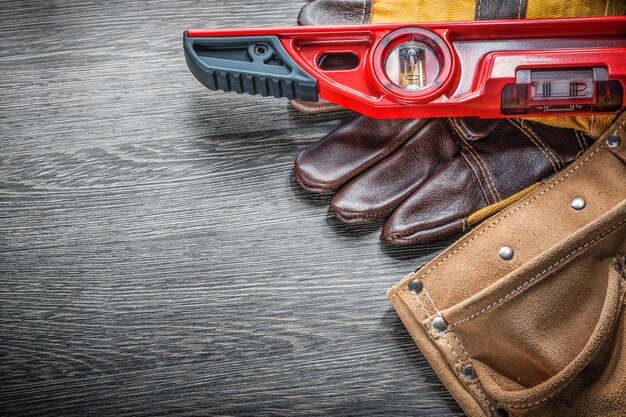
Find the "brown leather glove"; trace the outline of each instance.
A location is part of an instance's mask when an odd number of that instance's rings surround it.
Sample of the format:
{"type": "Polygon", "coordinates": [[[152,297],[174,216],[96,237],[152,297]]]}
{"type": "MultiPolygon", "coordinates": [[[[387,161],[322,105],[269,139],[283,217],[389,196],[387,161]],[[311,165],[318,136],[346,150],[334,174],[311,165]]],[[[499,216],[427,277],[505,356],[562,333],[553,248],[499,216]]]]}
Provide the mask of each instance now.
{"type": "MultiPolygon", "coordinates": [[[[465,231],[494,212],[520,198],[545,177],[556,173],[585,151],[593,140],[580,132],[521,120],[482,120],[477,118],[393,120],[379,120],[358,116],[300,154],[296,160],[294,170],[297,180],[305,190],[313,192],[337,191],[329,204],[338,219],[347,223],[366,223],[389,217],[383,229],[383,235],[391,244],[400,245],[425,243],[465,231]]],[[[306,5],[299,15],[298,24],[362,23],[370,17],[371,7],[361,0],[316,0],[306,5]]],[[[329,111],[336,107],[325,102],[320,105],[296,102],[294,107],[306,112],[329,111]]],[[[490,12],[490,17],[517,17],[518,9],[510,16],[511,11],[503,7],[499,15],[490,12]]]]}
{"type": "Polygon", "coordinates": [[[376,120],[361,116],[341,127],[300,154],[295,163],[296,178],[305,190],[319,192],[332,191],[341,187],[331,200],[331,206],[337,218],[348,223],[364,223],[391,216],[384,227],[383,234],[393,244],[407,244],[424,243],[464,231],[507,203],[507,199],[523,190],[528,193],[542,178],[558,172],[586,150],[594,140],[574,130],[558,128],[527,121],[503,119],[485,120],[474,118],[395,120],[376,120]]]}
{"type": "Polygon", "coordinates": [[[481,224],[421,269],[408,276],[387,293],[396,310],[422,352],[453,396],[470,417],[513,416],[538,417],[622,417],[626,414],[626,118],[625,113],[579,160],[521,200],[481,224]]]}

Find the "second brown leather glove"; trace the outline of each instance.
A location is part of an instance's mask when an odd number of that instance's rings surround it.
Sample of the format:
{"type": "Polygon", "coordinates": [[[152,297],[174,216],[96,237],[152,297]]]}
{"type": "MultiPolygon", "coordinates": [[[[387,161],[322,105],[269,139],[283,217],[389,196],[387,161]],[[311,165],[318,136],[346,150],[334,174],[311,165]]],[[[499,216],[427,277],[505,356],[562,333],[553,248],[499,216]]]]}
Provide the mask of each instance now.
{"type": "Polygon", "coordinates": [[[331,206],[338,219],[348,223],[364,223],[390,217],[383,229],[384,238],[397,245],[424,243],[443,238],[465,230],[529,192],[545,177],[557,173],[589,147],[593,140],[578,131],[554,127],[528,121],[507,119],[487,120],[475,118],[392,120],[374,120],[360,115],[300,154],[295,163],[296,178],[304,189],[315,192],[338,191],[331,200],[331,206]]]}

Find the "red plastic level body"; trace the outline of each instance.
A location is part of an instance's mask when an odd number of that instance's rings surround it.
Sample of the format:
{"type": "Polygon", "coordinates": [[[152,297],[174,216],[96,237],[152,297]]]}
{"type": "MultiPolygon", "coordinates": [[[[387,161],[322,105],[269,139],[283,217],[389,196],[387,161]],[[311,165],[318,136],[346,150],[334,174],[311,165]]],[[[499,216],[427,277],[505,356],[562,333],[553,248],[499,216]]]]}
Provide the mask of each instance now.
{"type": "Polygon", "coordinates": [[[487,118],[610,113],[624,109],[624,89],[626,85],[626,16],[572,19],[539,19],[373,25],[250,28],[242,29],[192,29],[187,32],[188,38],[211,38],[265,36],[276,36],[289,55],[302,69],[316,80],[319,97],[374,118],[450,117],[475,116],[487,118]],[[425,43],[433,58],[420,58],[425,62],[434,61],[439,67],[428,86],[413,90],[402,89],[390,75],[388,64],[395,46],[409,40],[425,43]]]}

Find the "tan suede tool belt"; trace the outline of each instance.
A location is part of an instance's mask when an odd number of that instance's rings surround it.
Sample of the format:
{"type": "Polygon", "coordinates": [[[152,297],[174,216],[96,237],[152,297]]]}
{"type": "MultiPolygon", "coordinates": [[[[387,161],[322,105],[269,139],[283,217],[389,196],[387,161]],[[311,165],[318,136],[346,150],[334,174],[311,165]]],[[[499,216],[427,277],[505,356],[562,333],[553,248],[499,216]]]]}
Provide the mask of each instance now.
{"type": "Polygon", "coordinates": [[[416,343],[454,397],[469,416],[514,415],[537,416],[618,416],[626,412],[626,315],[624,311],[624,258],[626,247],[626,115],[622,115],[588,151],[562,172],[517,203],[485,221],[420,270],[409,275],[388,292],[388,296],[416,343]]]}

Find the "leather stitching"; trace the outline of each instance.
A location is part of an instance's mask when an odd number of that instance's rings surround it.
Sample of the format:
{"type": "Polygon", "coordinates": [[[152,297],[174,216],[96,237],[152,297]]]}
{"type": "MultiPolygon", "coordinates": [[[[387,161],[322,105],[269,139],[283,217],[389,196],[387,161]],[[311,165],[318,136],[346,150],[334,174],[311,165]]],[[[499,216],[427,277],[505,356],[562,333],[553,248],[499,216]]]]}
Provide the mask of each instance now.
{"type": "Polygon", "coordinates": [[[548,143],[543,140],[532,128],[532,127],[528,125],[522,119],[519,124],[524,128],[540,142],[544,147],[548,153],[552,156],[560,170],[565,166],[564,162],[558,153],[557,153],[550,147],[548,143]]]}
{"type": "Polygon", "coordinates": [[[517,18],[520,19],[521,17],[522,1],[523,0],[519,0],[518,11],[518,13],[517,18]]]}
{"type": "MultiPolygon", "coordinates": [[[[458,126],[448,117],[448,123],[451,125],[458,136],[463,143],[460,145],[470,152],[476,161],[484,176],[486,172],[486,174],[491,181],[492,188],[490,190],[496,202],[498,202],[501,198],[498,191],[492,176],[486,165],[480,155],[466,139],[465,135],[460,131],[458,126]]],[[[488,177],[485,177],[486,182],[488,177]]],[[[489,186],[489,183],[486,184],[489,186]]],[[[473,136],[474,138],[477,136],[473,136]]]]}
{"type": "Polygon", "coordinates": [[[461,154],[461,156],[465,161],[476,177],[477,177],[480,188],[485,199],[488,205],[494,204],[498,202],[494,194],[489,185],[490,185],[485,177],[483,172],[478,163],[472,154],[468,152],[468,154],[461,154]],[[470,161],[468,155],[476,162],[473,165],[470,161]],[[479,173],[476,169],[475,166],[477,166],[480,171],[479,173]],[[486,186],[489,193],[486,192],[485,187],[486,186]],[[490,193],[491,199],[489,196],[490,193]]]}
{"type": "Polygon", "coordinates": [[[476,152],[469,144],[453,122],[448,118],[448,123],[453,129],[457,136],[460,141],[459,143],[463,148],[467,150],[469,154],[473,157],[485,180],[485,182],[489,190],[495,201],[495,202],[499,202],[499,194],[495,188],[495,184],[489,172],[480,159],[476,152]],[[487,180],[490,179],[491,183],[487,180]]]}
{"type": "Polygon", "coordinates": [[[459,356],[456,352],[455,350],[450,343],[449,339],[448,338],[445,334],[444,332],[439,332],[440,335],[452,352],[458,363],[462,367],[463,367],[463,363],[459,356]]]}
{"type": "Polygon", "coordinates": [[[583,136],[582,138],[582,133],[577,130],[575,130],[575,136],[580,147],[581,151],[577,153],[576,158],[577,160],[585,151],[585,141],[583,136]]]}
{"type": "Polygon", "coordinates": [[[524,124],[523,121],[519,121],[511,119],[508,119],[511,123],[527,136],[544,155],[549,161],[553,167],[556,174],[559,169],[559,164],[557,160],[553,156],[545,146],[544,142],[537,138],[537,135],[531,135],[531,133],[528,129],[527,125],[524,124]]]}
{"type": "MultiPolygon", "coordinates": [[[[450,349],[459,364],[463,367],[463,363],[460,358],[453,346],[451,345],[449,340],[445,333],[441,331],[439,331],[440,336],[445,340],[445,342],[450,349]]],[[[467,360],[471,365],[472,361],[466,349],[452,329],[453,328],[448,327],[447,331],[454,337],[457,342],[459,346],[465,354],[467,360]]],[[[475,384],[484,399],[487,403],[489,408],[492,413],[495,413],[494,407],[486,394],[483,389],[481,383],[477,380],[475,384]]],[[[425,287],[423,290],[425,294],[439,315],[441,316],[441,314],[437,308],[433,300],[426,289],[425,287]]]]}
{"type": "Polygon", "coordinates": [[[423,303],[419,298],[417,295],[415,297],[418,301],[422,309],[426,314],[428,319],[429,317],[430,319],[431,315],[426,309],[423,303]]]}
{"type": "MultiPolygon", "coordinates": [[[[458,364],[463,368],[463,362],[448,338],[445,332],[438,331],[439,335],[443,339],[455,358],[458,364]]],[[[492,404],[479,381],[475,381],[476,386],[481,395],[488,405],[491,412],[494,414],[495,410],[492,404]]],[[[454,338],[465,355],[466,360],[470,363],[472,362],[468,352],[452,329],[449,328],[448,331],[454,338]]],[[[426,296],[436,311],[438,316],[442,316],[441,315],[434,302],[427,290],[424,287],[423,291],[426,296]]],[[[428,318],[431,318],[428,312],[425,308],[418,295],[412,295],[418,302],[423,311],[426,313],[428,318]]],[[[410,304],[407,304],[410,310],[417,316],[417,312],[412,308],[410,304]]],[[[397,292],[394,296],[400,295],[397,292]]]]}
{"type": "Polygon", "coordinates": [[[552,154],[545,147],[542,141],[539,141],[536,135],[531,135],[529,131],[525,128],[528,127],[521,122],[520,122],[509,119],[514,126],[516,127],[530,139],[537,148],[548,160],[552,166],[555,174],[559,172],[559,162],[553,158],[552,154]]]}
{"type": "MultiPolygon", "coordinates": [[[[488,204],[493,204],[497,202],[497,199],[491,188],[489,183],[486,178],[484,172],[476,159],[472,153],[468,151],[469,156],[474,160],[474,164],[470,161],[466,153],[460,153],[460,155],[465,161],[469,167],[474,173],[477,179],[483,195],[488,204]],[[485,190],[486,186],[493,199],[490,199],[488,194],[485,190]],[[476,168],[481,171],[479,173],[476,168]]],[[[456,142],[460,148],[467,150],[465,145],[461,141],[462,135],[455,124],[448,118],[448,121],[457,135],[453,135],[456,142]]]]}
{"type": "Polygon", "coordinates": [[[494,191],[496,195],[496,202],[501,201],[501,197],[498,190],[494,180],[489,170],[481,156],[465,138],[462,138],[464,142],[467,146],[467,149],[475,154],[475,156],[483,167],[492,185],[494,191]]]}
{"type": "Polygon", "coordinates": [[[469,354],[463,345],[454,332],[450,331],[450,332],[453,336],[463,351],[465,355],[467,360],[469,360],[471,363],[471,359],[469,355],[469,354]]]}
{"type": "MultiPolygon", "coordinates": [[[[476,385],[484,400],[487,402],[492,413],[495,413],[494,407],[488,397],[483,388],[481,383],[477,380],[475,385],[476,385]]],[[[450,328],[450,332],[464,353],[467,360],[470,364],[473,364],[468,352],[455,333],[450,328]]]]}
{"type": "Polygon", "coordinates": [[[555,162],[551,157],[535,139],[525,130],[521,124],[510,119],[507,119],[527,137],[545,157],[549,161],[553,168],[555,175],[559,171],[558,167],[555,162]]]}
{"type": "MultiPolygon", "coordinates": [[[[418,295],[413,295],[417,300],[419,303],[421,308],[424,312],[426,315],[427,320],[431,317],[431,313],[428,312],[418,295]]],[[[392,299],[397,296],[401,294],[400,293],[396,293],[390,298],[392,299]]],[[[417,312],[409,306],[409,307],[413,312],[417,316],[417,312]]],[[[409,277],[414,274],[409,274],[405,279],[409,278],[409,277]]]]}
{"type": "Polygon", "coordinates": [[[438,310],[434,302],[426,288],[423,288],[423,291],[426,296],[439,316],[442,316],[441,312],[438,310]]]}
{"type": "Polygon", "coordinates": [[[612,226],[612,227],[588,242],[580,246],[560,259],[519,286],[495,302],[474,313],[467,317],[452,324],[452,328],[461,324],[469,321],[501,305],[510,298],[543,275],[547,273],[590,245],[594,244],[618,228],[626,222],[625,218],[618,223],[612,226]]]}
{"type": "Polygon", "coordinates": [[[483,385],[478,382],[477,381],[476,386],[477,386],[479,391],[484,399],[488,404],[491,412],[495,415],[495,410],[492,404],[488,398],[482,386],[483,385]]]}

